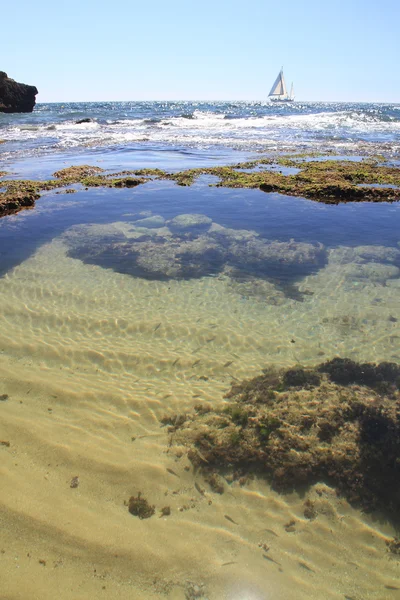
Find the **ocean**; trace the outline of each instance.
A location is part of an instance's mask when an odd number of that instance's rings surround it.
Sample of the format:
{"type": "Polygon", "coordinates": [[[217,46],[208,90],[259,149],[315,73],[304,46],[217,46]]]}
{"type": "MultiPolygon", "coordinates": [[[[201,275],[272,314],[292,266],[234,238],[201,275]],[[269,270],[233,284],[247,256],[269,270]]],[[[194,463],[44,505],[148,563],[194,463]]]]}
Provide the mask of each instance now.
{"type": "MultiPolygon", "coordinates": [[[[251,427],[276,448],[284,439],[275,420],[257,421],[259,405],[231,405],[235,387],[269,370],[313,369],[337,357],[361,363],[400,363],[400,206],[397,202],[324,204],[303,198],[251,189],[218,187],[216,176],[202,175],[190,187],[153,179],[131,188],[84,187],[78,184],[44,192],[33,208],[0,218],[0,559],[1,599],[76,600],[91,598],[154,600],[389,600],[399,594],[397,524],[383,501],[371,510],[336,485],[335,477],[317,477],[284,491],[264,472],[239,463],[234,448],[252,450],[251,427]],[[232,457],[210,465],[210,444],[222,449],[226,430],[231,432],[232,457]]],[[[400,105],[297,102],[280,106],[257,102],[102,102],[38,104],[32,114],[0,114],[0,192],[9,179],[50,179],[57,170],[84,164],[104,169],[106,173],[159,168],[172,173],[190,168],[231,165],[259,158],[298,154],[309,162],[327,154],[334,162],[373,160],[398,168],[400,159],[400,105]]],[[[286,459],[295,461],[312,441],[315,453],[330,452],[330,441],[305,421],[313,401],[308,383],[288,390],[279,385],[267,398],[298,402],[304,425],[286,459]]],[[[351,403],[344,386],[325,380],[318,389],[320,406],[329,414],[334,396],[351,403]]],[[[337,426],[342,463],[358,458],[349,444],[357,425],[347,422],[337,426]]],[[[371,407],[379,405],[377,389],[359,384],[350,392],[371,407]]],[[[380,431],[378,416],[372,432],[380,431]]]]}
{"type": "Polygon", "coordinates": [[[7,141],[2,150],[3,160],[63,153],[74,155],[85,153],[149,154],[150,163],[167,152],[180,153],[184,156],[198,155],[200,160],[211,160],[232,152],[303,151],[307,149],[351,153],[355,154],[359,151],[384,151],[393,156],[399,151],[400,135],[400,105],[380,104],[308,103],[297,102],[287,105],[275,105],[267,102],[117,102],[38,104],[32,114],[10,115],[0,114],[0,139],[7,141]],[[76,123],[88,118],[91,122],[76,123]]]}

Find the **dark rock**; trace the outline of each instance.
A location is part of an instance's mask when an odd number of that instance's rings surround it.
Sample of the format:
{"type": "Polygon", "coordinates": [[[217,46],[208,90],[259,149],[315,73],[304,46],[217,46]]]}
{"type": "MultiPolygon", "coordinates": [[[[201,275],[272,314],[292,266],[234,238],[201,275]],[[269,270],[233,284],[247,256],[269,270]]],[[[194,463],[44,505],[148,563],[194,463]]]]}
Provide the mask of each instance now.
{"type": "Polygon", "coordinates": [[[320,383],[320,377],[316,373],[299,368],[289,369],[289,370],[284,373],[283,380],[284,384],[288,387],[293,387],[318,386],[320,383]]]}
{"type": "Polygon", "coordinates": [[[149,518],[154,515],[155,510],[154,506],[149,504],[149,503],[145,498],[141,497],[141,492],[139,492],[137,497],[131,496],[129,500],[128,507],[129,512],[133,515],[139,517],[139,519],[145,519],[149,518]]]}
{"type": "Polygon", "coordinates": [[[357,363],[350,359],[337,357],[320,365],[319,370],[329,374],[331,381],[341,385],[358,384],[378,388],[400,387],[400,366],[394,363],[384,362],[377,365],[369,363],[357,363]]]}
{"type": "MultiPolygon", "coordinates": [[[[172,432],[170,442],[188,448],[187,456],[194,466],[208,472],[225,474],[231,472],[235,478],[253,473],[266,478],[277,491],[286,493],[295,489],[304,491],[306,487],[322,481],[332,486],[352,504],[368,511],[383,511],[398,522],[400,512],[400,394],[396,386],[399,366],[393,363],[357,363],[348,359],[337,358],[311,370],[297,368],[279,372],[266,369],[263,374],[253,379],[234,384],[220,405],[214,405],[210,411],[187,414],[184,422],[172,432]],[[309,385],[309,378],[316,370],[321,373],[319,385],[316,378],[309,385]],[[288,381],[305,384],[292,388],[281,385],[288,381]]],[[[312,500],[306,502],[304,516],[309,519],[316,518],[312,500]]],[[[397,551],[397,540],[393,547],[397,551]]]]}
{"type": "Polygon", "coordinates": [[[35,105],[36,98],[35,97],[38,93],[37,87],[20,83],[19,83],[9,78],[5,72],[0,71],[0,112],[11,113],[32,112],[35,105]]]}
{"type": "Polygon", "coordinates": [[[75,124],[81,124],[93,122],[93,119],[89,118],[85,118],[75,121],[75,124]]]}
{"type": "MultiPolygon", "coordinates": [[[[166,227],[158,229],[138,227],[141,223],[128,224],[123,230],[119,227],[119,240],[114,237],[116,224],[109,224],[109,235],[104,227],[100,230],[98,224],[71,228],[65,235],[69,248],[69,256],[80,259],[87,263],[112,268],[119,272],[150,279],[164,280],[169,279],[196,278],[218,274],[226,269],[230,278],[242,281],[244,277],[270,278],[275,279],[284,278],[286,287],[289,288],[288,278],[294,279],[316,271],[326,263],[326,251],[324,246],[294,241],[282,242],[261,239],[255,231],[228,229],[216,224],[210,224],[211,219],[204,215],[192,214],[183,214],[166,223],[166,227]]],[[[296,299],[304,299],[297,289],[296,299]]],[[[125,188],[129,178],[124,179],[125,188]]],[[[292,286],[289,291],[295,291],[292,286]]]]}

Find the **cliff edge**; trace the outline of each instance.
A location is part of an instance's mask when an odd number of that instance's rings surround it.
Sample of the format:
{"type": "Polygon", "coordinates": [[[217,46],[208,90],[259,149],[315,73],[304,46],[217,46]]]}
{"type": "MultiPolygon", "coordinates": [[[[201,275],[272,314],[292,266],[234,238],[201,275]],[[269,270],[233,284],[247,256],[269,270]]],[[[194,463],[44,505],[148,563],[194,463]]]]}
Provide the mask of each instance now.
{"type": "Polygon", "coordinates": [[[20,83],[19,83],[8,77],[5,72],[0,71],[0,112],[11,113],[32,112],[35,105],[36,98],[35,97],[38,92],[37,87],[20,83]]]}

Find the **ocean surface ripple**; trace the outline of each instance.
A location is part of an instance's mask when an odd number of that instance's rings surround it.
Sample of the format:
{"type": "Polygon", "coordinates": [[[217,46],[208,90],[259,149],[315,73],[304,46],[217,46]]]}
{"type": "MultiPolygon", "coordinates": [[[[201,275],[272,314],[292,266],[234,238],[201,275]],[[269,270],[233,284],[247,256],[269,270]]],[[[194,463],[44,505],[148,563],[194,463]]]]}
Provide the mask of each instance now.
{"type": "Polygon", "coordinates": [[[347,153],[384,151],[388,156],[395,156],[400,148],[400,105],[386,104],[296,102],[291,105],[273,105],[267,102],[107,102],[38,104],[30,114],[0,114],[1,152],[3,159],[16,159],[52,153],[81,152],[98,149],[102,152],[118,152],[133,149],[146,150],[150,146],[159,150],[193,149],[198,150],[225,149],[244,151],[273,151],[277,150],[298,151],[310,149],[347,153]]]}

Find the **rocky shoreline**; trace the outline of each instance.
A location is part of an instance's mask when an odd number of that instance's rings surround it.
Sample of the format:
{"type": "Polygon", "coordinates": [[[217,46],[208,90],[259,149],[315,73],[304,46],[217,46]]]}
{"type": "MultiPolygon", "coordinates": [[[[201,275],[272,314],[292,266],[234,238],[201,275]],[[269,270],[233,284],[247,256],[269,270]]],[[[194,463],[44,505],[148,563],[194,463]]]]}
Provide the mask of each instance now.
{"type": "Polygon", "coordinates": [[[33,206],[43,191],[62,188],[72,192],[77,191],[70,186],[80,184],[83,188],[98,187],[111,187],[116,188],[133,187],[153,180],[170,180],[181,186],[190,186],[202,175],[215,176],[218,180],[208,185],[217,187],[258,189],[267,193],[273,192],[285,195],[300,197],[327,204],[334,204],[350,202],[395,202],[400,200],[400,168],[396,166],[386,166],[383,158],[366,158],[361,161],[334,160],[327,156],[322,160],[316,160],[315,155],[287,155],[278,157],[261,157],[257,160],[230,166],[190,169],[172,173],[158,169],[141,169],[110,173],[98,167],[86,165],[69,167],[56,172],[53,179],[43,181],[3,179],[7,172],[0,172],[0,184],[5,190],[0,193],[0,217],[33,206]],[[283,174],[290,169],[297,172],[293,174],[283,174]]]}

